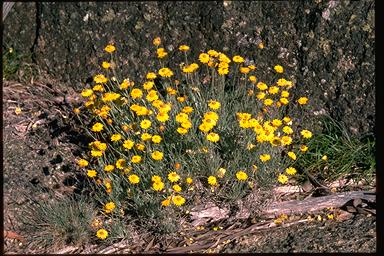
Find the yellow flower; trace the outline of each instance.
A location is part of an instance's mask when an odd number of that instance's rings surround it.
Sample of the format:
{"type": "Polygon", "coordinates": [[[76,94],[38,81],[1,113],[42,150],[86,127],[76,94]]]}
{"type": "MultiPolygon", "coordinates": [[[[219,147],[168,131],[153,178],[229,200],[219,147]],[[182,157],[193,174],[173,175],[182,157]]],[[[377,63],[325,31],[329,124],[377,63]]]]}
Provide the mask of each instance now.
{"type": "Polygon", "coordinates": [[[278,119],[274,119],[273,121],[272,119],[272,125],[276,127],[278,127],[282,125],[282,121],[278,119]]]}
{"type": "Polygon", "coordinates": [[[263,162],[265,162],[271,159],[271,156],[268,154],[264,154],[260,155],[260,160],[263,162]]]}
{"type": "Polygon", "coordinates": [[[284,116],[283,121],[288,124],[290,121],[291,123],[291,118],[287,117],[285,117],[284,116]]]}
{"type": "Polygon", "coordinates": [[[250,65],[247,67],[251,70],[255,70],[256,68],[256,66],[252,65],[250,65]]]}
{"type": "Polygon", "coordinates": [[[136,143],[136,148],[140,151],[144,151],[145,147],[145,145],[143,144],[138,143],[137,145],[136,143]]]}
{"type": "Polygon", "coordinates": [[[312,132],[311,132],[307,130],[303,130],[302,129],[301,134],[304,138],[308,139],[312,137],[312,132]]]}
{"type": "Polygon", "coordinates": [[[240,67],[240,73],[244,74],[248,74],[250,71],[251,70],[247,67],[240,67]]]}
{"type": "Polygon", "coordinates": [[[295,153],[291,151],[290,150],[287,154],[291,159],[296,160],[297,158],[295,153]]]}
{"type": "Polygon", "coordinates": [[[157,77],[156,73],[152,72],[149,72],[148,74],[147,72],[146,79],[151,80],[155,79],[157,77]]]}
{"type": "Polygon", "coordinates": [[[112,92],[106,92],[108,93],[104,93],[102,97],[103,102],[107,102],[116,100],[120,98],[121,96],[120,94],[112,92]]]}
{"type": "Polygon", "coordinates": [[[111,141],[113,142],[121,140],[122,136],[119,134],[113,134],[111,137],[111,141]]]}
{"type": "Polygon", "coordinates": [[[243,171],[238,171],[236,174],[236,178],[240,181],[245,181],[248,177],[248,175],[243,171]]]}
{"type": "Polygon", "coordinates": [[[93,170],[88,170],[87,172],[87,176],[91,178],[98,176],[97,175],[97,171],[92,169],[93,170]]]}
{"type": "Polygon", "coordinates": [[[132,90],[130,94],[133,99],[142,98],[143,93],[140,89],[136,88],[132,90]]]}
{"type": "Polygon", "coordinates": [[[161,112],[156,115],[156,119],[161,122],[167,122],[165,121],[169,120],[169,116],[168,114],[164,112],[161,112]]]}
{"type": "Polygon", "coordinates": [[[268,89],[268,86],[263,82],[258,82],[256,86],[259,90],[263,91],[268,89]]]}
{"type": "Polygon", "coordinates": [[[131,161],[133,163],[140,163],[142,159],[141,156],[137,155],[133,155],[135,156],[132,156],[131,161]]]}
{"type": "Polygon", "coordinates": [[[131,140],[125,140],[123,146],[125,148],[129,150],[133,147],[135,143],[131,140]]]}
{"type": "Polygon", "coordinates": [[[173,203],[177,206],[180,206],[184,204],[186,200],[181,196],[177,195],[179,196],[174,196],[172,199],[173,203]]]}
{"type": "Polygon", "coordinates": [[[214,50],[210,50],[207,52],[209,56],[216,57],[220,56],[218,55],[220,54],[216,51],[214,50]]]}
{"type": "Polygon", "coordinates": [[[284,68],[280,65],[276,65],[275,67],[274,65],[274,70],[278,73],[283,73],[284,72],[284,68]]]}
{"type": "MultiPolygon", "coordinates": [[[[154,84],[154,82],[152,81],[147,81],[143,84],[143,88],[146,90],[149,90],[153,88],[154,84]]],[[[158,100],[156,99],[158,98],[154,99],[154,100],[158,100]]]]}
{"type": "Polygon", "coordinates": [[[176,184],[172,186],[172,187],[175,192],[179,192],[183,189],[177,184],[176,184]]]}
{"type": "Polygon", "coordinates": [[[209,176],[207,180],[208,180],[208,184],[212,186],[216,186],[217,185],[217,181],[216,177],[212,176],[209,176]]]}
{"type": "Polygon", "coordinates": [[[192,123],[188,120],[185,121],[181,123],[182,128],[186,129],[190,129],[192,127],[192,123]]]}
{"type": "Polygon", "coordinates": [[[161,43],[161,41],[160,37],[156,37],[155,39],[154,37],[153,43],[155,46],[159,46],[161,43]]]}
{"type": "Polygon", "coordinates": [[[154,182],[161,182],[162,181],[160,176],[156,175],[154,175],[153,177],[152,175],[151,181],[154,182]]]}
{"type": "Polygon", "coordinates": [[[95,132],[99,132],[103,130],[103,124],[99,123],[96,123],[92,126],[91,131],[95,132]]]}
{"type": "Polygon", "coordinates": [[[180,113],[178,114],[177,114],[175,118],[176,122],[181,123],[187,121],[188,121],[188,115],[184,113],[180,113]]]}
{"type": "Polygon", "coordinates": [[[264,45],[261,41],[258,45],[259,50],[260,49],[263,49],[264,47],[264,45]]]}
{"type": "Polygon", "coordinates": [[[208,141],[214,142],[218,142],[220,138],[220,136],[216,133],[210,132],[212,133],[209,133],[206,137],[208,141]]]}
{"type": "Polygon", "coordinates": [[[199,58],[200,62],[204,63],[208,63],[208,62],[210,59],[209,55],[206,53],[201,53],[199,56],[199,58]]]}
{"type": "Polygon", "coordinates": [[[219,109],[221,105],[220,102],[214,100],[210,100],[208,104],[209,108],[210,108],[214,110],[215,110],[219,109]]]}
{"type": "Polygon", "coordinates": [[[302,152],[306,152],[308,149],[309,148],[305,145],[301,145],[300,148],[300,149],[302,152]]]}
{"type": "Polygon", "coordinates": [[[322,160],[327,161],[328,158],[327,155],[323,155],[325,156],[322,156],[322,160]]]}
{"type": "Polygon", "coordinates": [[[106,69],[110,68],[111,64],[108,62],[103,61],[102,63],[102,67],[106,69]]]}
{"type": "Polygon", "coordinates": [[[292,134],[293,132],[292,128],[288,126],[284,126],[282,130],[285,134],[292,134]]]}
{"type": "Polygon", "coordinates": [[[252,83],[256,83],[257,79],[256,76],[252,76],[254,75],[250,76],[249,77],[249,81],[254,82],[252,83]]]}
{"type": "Polygon", "coordinates": [[[141,139],[144,141],[147,141],[151,139],[152,137],[152,135],[148,133],[144,133],[141,135],[141,139]]]}
{"type": "Polygon", "coordinates": [[[109,53],[111,53],[115,51],[116,50],[115,46],[114,46],[110,44],[106,46],[104,50],[109,53]]]}
{"type": "Polygon", "coordinates": [[[108,236],[108,232],[104,229],[99,229],[96,234],[96,235],[98,238],[103,240],[107,238],[108,236]]]}
{"type": "Polygon", "coordinates": [[[91,89],[84,89],[83,91],[82,89],[81,95],[84,97],[91,97],[89,96],[93,95],[93,90],[91,89]]]}
{"type": "Polygon", "coordinates": [[[288,175],[295,175],[297,171],[294,167],[288,167],[290,168],[286,168],[286,170],[285,170],[288,175]]]}
{"type": "Polygon", "coordinates": [[[185,106],[182,110],[182,113],[186,113],[187,114],[193,112],[193,108],[189,106],[185,106]]]}
{"type": "Polygon", "coordinates": [[[186,180],[187,185],[188,184],[192,184],[193,182],[192,178],[191,177],[187,177],[186,180]]]}
{"type": "Polygon", "coordinates": [[[151,121],[147,119],[144,119],[144,120],[140,122],[140,127],[143,129],[149,129],[147,128],[151,127],[151,121]]]}
{"type": "Polygon", "coordinates": [[[256,95],[256,97],[260,100],[264,99],[266,95],[264,92],[258,92],[256,95]]]}
{"type": "Polygon", "coordinates": [[[187,132],[188,134],[188,129],[182,128],[184,127],[179,127],[178,129],[177,127],[177,132],[182,135],[186,134],[187,132]]]}
{"type": "Polygon", "coordinates": [[[226,169],[222,168],[219,168],[217,172],[217,176],[220,178],[223,178],[226,172],[226,169]]]}
{"type": "Polygon", "coordinates": [[[120,84],[119,88],[122,90],[124,90],[128,88],[129,87],[134,85],[134,82],[130,82],[130,81],[126,79],[125,78],[121,84],[120,84]]]}
{"type": "Polygon", "coordinates": [[[237,55],[233,57],[233,61],[236,63],[243,63],[244,62],[244,58],[238,55],[237,55]]]}
{"type": "Polygon", "coordinates": [[[281,91],[281,97],[286,98],[290,97],[289,96],[289,92],[285,90],[281,91]]]}
{"type": "Polygon", "coordinates": [[[165,50],[164,48],[158,48],[157,51],[158,58],[161,58],[159,59],[166,57],[168,54],[165,50]]]}
{"type": "Polygon", "coordinates": [[[135,184],[139,183],[140,179],[136,174],[131,174],[133,175],[129,175],[128,179],[130,183],[135,184]]]}
{"type": "Polygon", "coordinates": [[[168,174],[168,179],[172,182],[177,182],[180,178],[180,177],[176,172],[172,172],[168,174]]]}
{"type": "Polygon", "coordinates": [[[155,136],[152,136],[152,142],[156,144],[160,143],[162,140],[161,136],[157,135],[153,135],[155,136]]]}
{"type": "Polygon", "coordinates": [[[103,151],[97,150],[91,150],[91,156],[96,157],[101,157],[103,153],[103,151]]]}
{"type": "Polygon", "coordinates": [[[229,56],[224,55],[226,54],[220,53],[219,56],[219,61],[221,62],[230,63],[231,62],[230,58],[227,57],[229,56]]]}
{"type": "Polygon", "coordinates": [[[118,159],[116,162],[116,167],[119,169],[124,169],[126,164],[126,160],[122,159],[118,159]]]}
{"type": "Polygon", "coordinates": [[[189,50],[191,48],[189,46],[185,45],[181,45],[180,47],[179,45],[179,50],[185,52],[189,50]]]}
{"type": "Polygon", "coordinates": [[[173,76],[173,72],[168,68],[161,68],[158,72],[160,76],[165,77],[169,77],[173,76]]]}
{"type": "Polygon", "coordinates": [[[115,165],[107,165],[104,167],[104,171],[109,172],[113,171],[115,167],[113,166],[115,165]]]}
{"type": "Polygon", "coordinates": [[[110,213],[114,210],[116,206],[115,207],[115,203],[111,202],[110,202],[106,204],[105,203],[104,210],[106,213],[110,213]]]}
{"type": "Polygon", "coordinates": [[[215,121],[218,121],[219,117],[217,113],[213,112],[208,112],[204,114],[204,119],[211,119],[215,121]]]}
{"type": "Polygon", "coordinates": [[[177,97],[177,100],[182,103],[183,102],[187,99],[186,98],[185,96],[179,96],[181,97],[177,97]]]}
{"type": "Polygon", "coordinates": [[[97,75],[93,78],[96,83],[99,84],[105,83],[109,80],[104,76],[105,75],[99,74],[97,75]]]}
{"type": "Polygon", "coordinates": [[[288,177],[286,175],[282,174],[281,173],[278,177],[278,181],[283,184],[287,183],[288,179],[288,177]]]}
{"type": "Polygon", "coordinates": [[[169,198],[164,200],[163,200],[161,204],[162,204],[162,206],[166,207],[170,205],[171,202],[169,198]]]}
{"type": "Polygon", "coordinates": [[[156,191],[162,191],[164,188],[164,183],[161,181],[156,181],[152,184],[152,188],[156,191]]]}
{"type": "Polygon", "coordinates": [[[163,159],[163,153],[159,151],[154,151],[151,155],[151,156],[154,160],[158,161],[163,159]]]}
{"type": "Polygon", "coordinates": [[[221,75],[225,75],[229,73],[229,69],[227,68],[221,68],[221,66],[218,70],[218,74],[221,75]]]}
{"type": "Polygon", "coordinates": [[[79,161],[77,162],[80,167],[85,167],[89,165],[87,164],[89,164],[87,160],[83,159],[79,159],[81,160],[77,160],[79,161]]]}
{"type": "Polygon", "coordinates": [[[279,88],[275,86],[271,86],[271,88],[270,86],[268,92],[271,94],[277,94],[279,90],[279,88]]]}
{"type": "Polygon", "coordinates": [[[283,145],[290,145],[292,142],[292,138],[289,136],[282,136],[281,140],[283,145]]]}
{"type": "Polygon", "coordinates": [[[273,104],[273,100],[268,98],[264,100],[264,105],[269,106],[273,104]]]}
{"type": "Polygon", "coordinates": [[[307,104],[308,100],[308,98],[306,97],[300,97],[297,101],[300,105],[303,105],[307,104]]]}

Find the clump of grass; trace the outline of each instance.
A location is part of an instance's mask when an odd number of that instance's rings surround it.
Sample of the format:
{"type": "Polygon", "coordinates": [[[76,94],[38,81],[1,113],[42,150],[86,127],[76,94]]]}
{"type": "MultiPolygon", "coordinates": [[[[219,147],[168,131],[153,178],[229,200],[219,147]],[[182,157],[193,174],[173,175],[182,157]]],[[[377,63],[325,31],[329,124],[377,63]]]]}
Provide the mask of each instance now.
{"type": "Polygon", "coordinates": [[[308,172],[326,181],[333,181],[342,177],[348,176],[357,180],[367,180],[369,183],[374,177],[376,169],[375,152],[375,140],[374,136],[369,134],[358,136],[352,136],[348,130],[342,123],[335,120],[327,115],[322,121],[324,128],[322,133],[315,134],[308,144],[311,151],[307,154],[300,156],[296,164],[303,169],[305,168],[308,172]]]}
{"type": "Polygon", "coordinates": [[[95,216],[95,209],[93,205],[82,198],[77,200],[73,197],[66,197],[59,199],[56,198],[48,201],[35,201],[32,204],[24,206],[22,210],[22,215],[18,217],[20,221],[20,230],[25,233],[26,237],[29,242],[28,246],[32,249],[44,248],[50,251],[61,248],[66,245],[81,245],[87,243],[94,236],[95,232],[91,227],[91,223],[95,216]]]}
{"type": "MultiPolygon", "coordinates": [[[[190,60],[189,46],[181,45],[175,53],[169,52],[162,47],[160,37],[153,40],[158,62],[156,70],[149,70],[140,84],[120,76],[115,59],[118,49],[113,45],[106,45],[106,57],[101,63],[101,72],[94,76],[94,84],[82,90],[81,95],[85,98],[84,106],[74,110],[81,118],[89,135],[93,140],[83,158],[78,160],[78,164],[94,184],[95,197],[100,207],[99,214],[111,219],[133,217],[152,224],[149,220],[174,219],[176,223],[186,210],[201,202],[201,198],[217,202],[231,202],[243,198],[256,187],[269,191],[271,186],[280,183],[284,184],[295,179],[296,170],[292,165],[297,156],[306,152],[305,142],[313,135],[285,113],[288,103],[300,111],[305,111],[309,99],[302,95],[294,96],[290,90],[295,87],[294,83],[286,78],[283,67],[277,64],[271,70],[272,84],[267,85],[253,62],[238,55],[231,57],[212,49],[202,53],[190,60]],[[166,67],[163,59],[172,54],[180,54],[185,61],[174,67],[166,67]]],[[[108,236],[107,227],[102,227],[98,237],[105,240],[108,236]]],[[[154,226],[161,232],[174,229],[172,224],[160,227],[154,226]]]]}

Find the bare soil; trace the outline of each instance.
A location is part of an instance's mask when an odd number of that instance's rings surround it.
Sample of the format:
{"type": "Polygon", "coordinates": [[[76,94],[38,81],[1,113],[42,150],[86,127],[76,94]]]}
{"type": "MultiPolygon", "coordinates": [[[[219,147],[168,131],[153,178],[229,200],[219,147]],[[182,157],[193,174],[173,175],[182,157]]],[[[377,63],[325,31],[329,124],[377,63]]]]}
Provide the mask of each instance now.
{"type": "MultiPolygon", "coordinates": [[[[57,86],[55,81],[45,80],[23,84],[16,82],[4,81],[3,92],[3,116],[4,124],[3,128],[4,200],[4,230],[9,236],[5,236],[4,245],[5,253],[29,253],[56,252],[62,249],[68,253],[79,253],[114,252],[118,250],[99,247],[95,245],[89,247],[88,251],[80,248],[43,248],[39,251],[31,251],[28,247],[28,242],[31,238],[26,234],[20,233],[20,227],[16,217],[21,214],[20,206],[30,203],[30,197],[39,200],[47,200],[49,192],[53,192],[58,196],[66,196],[81,190],[81,175],[74,164],[74,159],[81,153],[81,147],[88,145],[80,131],[76,129],[75,120],[71,112],[73,105],[77,100],[74,92],[70,89],[63,91],[63,87],[57,86]],[[15,110],[20,107],[21,113],[15,110]]],[[[304,221],[308,216],[298,216],[280,225],[275,225],[240,235],[223,244],[212,243],[208,246],[197,246],[193,247],[194,243],[185,243],[184,237],[193,237],[200,242],[204,240],[213,241],[221,236],[229,227],[225,226],[223,230],[215,231],[208,229],[195,236],[193,231],[186,231],[185,236],[180,236],[179,241],[172,241],[172,247],[192,246],[188,251],[199,252],[229,252],[233,253],[248,252],[376,252],[376,216],[363,211],[356,211],[348,214],[345,208],[340,214],[343,218],[321,221],[304,221]],[[197,237],[207,237],[202,240],[197,237]]],[[[142,252],[146,249],[150,252],[170,252],[170,248],[164,245],[164,241],[155,240],[151,243],[143,244],[141,248],[125,248],[124,251],[137,252],[142,252]]],[[[237,230],[245,229],[254,224],[248,219],[239,224],[237,230]]]]}

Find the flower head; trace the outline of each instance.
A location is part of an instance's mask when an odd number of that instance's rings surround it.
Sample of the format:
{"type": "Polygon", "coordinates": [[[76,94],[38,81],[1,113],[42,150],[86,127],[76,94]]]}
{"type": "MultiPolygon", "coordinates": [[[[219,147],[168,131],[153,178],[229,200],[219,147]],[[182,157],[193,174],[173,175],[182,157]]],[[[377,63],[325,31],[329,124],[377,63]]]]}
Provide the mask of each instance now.
{"type": "Polygon", "coordinates": [[[283,73],[284,72],[284,68],[280,65],[276,65],[275,67],[274,65],[274,70],[278,73],[283,73]]]}
{"type": "Polygon", "coordinates": [[[108,233],[107,230],[103,229],[99,229],[96,233],[96,235],[98,238],[103,240],[107,238],[108,237],[108,233]]]}
{"type": "Polygon", "coordinates": [[[154,160],[159,161],[163,159],[163,153],[159,151],[154,151],[151,155],[151,156],[154,160]]]}
{"type": "Polygon", "coordinates": [[[176,172],[172,172],[168,174],[168,178],[171,182],[175,182],[179,181],[180,177],[176,172]]]}
{"type": "Polygon", "coordinates": [[[238,171],[236,174],[236,178],[240,181],[245,181],[248,177],[248,175],[243,171],[238,171]]]}
{"type": "Polygon", "coordinates": [[[286,170],[285,170],[288,175],[295,175],[297,171],[294,167],[288,167],[290,168],[286,168],[286,170]]]}
{"type": "Polygon", "coordinates": [[[178,196],[174,196],[172,199],[172,202],[177,206],[182,206],[185,202],[186,201],[185,198],[179,195],[178,196]]]}
{"type": "Polygon", "coordinates": [[[139,183],[140,179],[136,174],[131,174],[133,175],[129,175],[128,179],[130,183],[135,184],[139,183]]]}
{"type": "Polygon", "coordinates": [[[209,176],[208,179],[208,184],[212,186],[216,186],[217,185],[217,181],[216,177],[212,176],[209,176]]]}
{"type": "Polygon", "coordinates": [[[104,50],[109,53],[111,53],[115,51],[116,50],[115,46],[114,46],[110,44],[106,46],[104,50]]]}
{"type": "Polygon", "coordinates": [[[278,177],[278,181],[283,184],[287,183],[288,179],[288,177],[286,175],[282,174],[281,173],[278,177]]]}

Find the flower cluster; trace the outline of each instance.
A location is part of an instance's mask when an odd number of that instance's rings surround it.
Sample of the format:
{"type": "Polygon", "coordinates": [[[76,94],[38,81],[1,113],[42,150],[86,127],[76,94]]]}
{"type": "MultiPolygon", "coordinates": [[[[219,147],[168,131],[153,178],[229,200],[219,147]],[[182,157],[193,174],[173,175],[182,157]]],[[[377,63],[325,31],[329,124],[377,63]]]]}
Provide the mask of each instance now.
{"type": "MultiPolygon", "coordinates": [[[[156,47],[155,54],[160,64],[160,68],[146,73],[142,82],[136,83],[127,78],[116,78],[111,59],[104,60],[101,65],[105,73],[95,74],[92,87],[82,89],[81,96],[85,99],[83,109],[88,110],[87,118],[92,117],[92,122],[88,128],[94,140],[89,145],[89,150],[83,159],[78,160],[78,164],[95,183],[105,199],[102,213],[110,216],[128,205],[134,205],[141,195],[145,195],[164,209],[177,209],[182,206],[193,204],[193,194],[207,188],[214,192],[219,190],[228,191],[233,188],[250,191],[263,175],[283,184],[288,182],[297,172],[293,166],[298,155],[309,150],[305,143],[313,134],[308,130],[298,129],[292,118],[283,114],[287,105],[292,102],[302,109],[309,102],[308,98],[302,97],[295,101],[290,100],[293,94],[290,90],[295,87],[294,83],[284,77],[284,68],[279,64],[273,68],[279,79],[269,85],[259,78],[256,66],[240,55],[229,56],[221,52],[211,49],[198,55],[196,62],[188,61],[189,46],[181,45],[177,48],[184,56],[186,61],[179,65],[179,69],[165,66],[163,61],[170,55],[161,45],[161,38],[154,38],[153,43],[156,47]],[[155,79],[160,79],[162,88],[155,86],[155,79]]],[[[110,59],[117,51],[115,46],[109,45],[104,48],[110,59]]],[[[100,239],[104,239],[109,235],[105,229],[100,229],[96,234],[100,239]]],[[[81,113],[81,109],[76,109],[77,114],[81,113]]]]}

